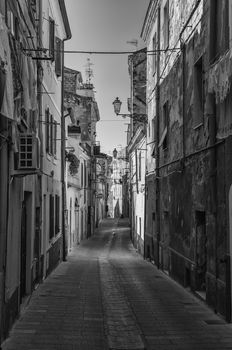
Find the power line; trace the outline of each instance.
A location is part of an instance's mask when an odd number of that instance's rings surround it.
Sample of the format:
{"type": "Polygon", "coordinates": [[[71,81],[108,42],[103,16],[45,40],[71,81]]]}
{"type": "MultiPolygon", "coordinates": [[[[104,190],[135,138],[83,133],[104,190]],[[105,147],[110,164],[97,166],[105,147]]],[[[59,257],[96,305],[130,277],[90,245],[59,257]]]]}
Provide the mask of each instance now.
{"type": "MultiPolygon", "coordinates": [[[[74,50],[53,50],[54,52],[58,52],[68,54],[89,54],[89,55],[93,54],[106,55],[114,55],[133,54],[140,53],[140,51],[94,51],[74,50]]],[[[182,49],[178,48],[166,48],[168,49],[150,50],[144,50],[146,53],[150,54],[160,52],[175,51],[179,51],[182,49]]],[[[28,52],[41,52],[45,53],[45,52],[49,51],[49,50],[45,48],[29,49],[24,48],[21,50],[28,52]]]]}

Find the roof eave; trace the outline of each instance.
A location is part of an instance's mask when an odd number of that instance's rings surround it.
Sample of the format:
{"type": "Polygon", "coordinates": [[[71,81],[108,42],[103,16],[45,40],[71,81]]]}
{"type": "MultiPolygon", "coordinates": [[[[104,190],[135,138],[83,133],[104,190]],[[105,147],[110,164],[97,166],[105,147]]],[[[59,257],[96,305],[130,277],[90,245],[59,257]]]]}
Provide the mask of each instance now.
{"type": "Polygon", "coordinates": [[[58,0],[59,2],[59,4],[63,20],[66,33],[66,39],[64,40],[68,40],[71,39],[72,36],[71,29],[70,27],[68,18],[65,4],[64,0],[58,0]]]}

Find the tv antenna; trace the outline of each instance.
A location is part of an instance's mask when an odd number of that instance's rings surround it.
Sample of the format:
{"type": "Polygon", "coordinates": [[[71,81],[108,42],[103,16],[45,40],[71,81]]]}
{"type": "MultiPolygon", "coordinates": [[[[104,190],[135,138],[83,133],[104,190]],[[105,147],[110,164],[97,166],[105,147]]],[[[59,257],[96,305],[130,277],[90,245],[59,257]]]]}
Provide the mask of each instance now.
{"type": "Polygon", "coordinates": [[[90,60],[90,58],[87,58],[87,63],[85,67],[86,67],[85,71],[86,77],[86,82],[87,84],[91,84],[91,80],[94,75],[93,74],[93,69],[91,68],[93,65],[93,64],[90,60]]]}

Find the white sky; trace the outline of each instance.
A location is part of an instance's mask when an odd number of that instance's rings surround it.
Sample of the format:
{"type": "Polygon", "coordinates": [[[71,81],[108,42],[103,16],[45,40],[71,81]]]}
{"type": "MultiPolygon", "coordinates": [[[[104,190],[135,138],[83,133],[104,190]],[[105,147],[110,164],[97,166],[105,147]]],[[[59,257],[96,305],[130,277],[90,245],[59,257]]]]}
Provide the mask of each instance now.
{"type": "MultiPolygon", "coordinates": [[[[141,42],[140,35],[148,6],[150,0],[66,0],[66,6],[70,25],[72,33],[72,39],[66,42],[65,47],[66,50],[101,51],[134,51],[136,47],[126,42],[134,39],[139,39],[140,44],[139,49],[145,45],[141,42]]],[[[65,54],[65,65],[70,68],[77,70],[81,72],[84,80],[86,79],[85,72],[85,66],[87,62],[87,57],[91,59],[94,76],[92,79],[96,92],[96,100],[99,106],[100,118],[97,127],[97,139],[101,144],[101,151],[107,153],[111,153],[113,149],[119,145],[126,146],[126,131],[128,120],[114,116],[112,101],[118,96],[123,103],[121,113],[127,113],[127,99],[129,96],[129,80],[127,60],[128,60],[128,55],[99,55],[65,54]]]]}

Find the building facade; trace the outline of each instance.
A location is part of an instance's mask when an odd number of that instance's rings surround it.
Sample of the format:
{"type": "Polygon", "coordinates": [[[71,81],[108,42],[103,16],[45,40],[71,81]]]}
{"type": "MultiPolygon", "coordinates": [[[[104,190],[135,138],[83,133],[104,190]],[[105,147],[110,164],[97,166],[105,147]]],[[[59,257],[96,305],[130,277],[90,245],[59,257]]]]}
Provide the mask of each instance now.
{"type": "Polygon", "coordinates": [[[145,206],[145,174],[146,168],[145,164],[146,156],[146,134],[147,130],[146,103],[146,78],[147,56],[146,49],[143,49],[129,56],[128,64],[131,87],[130,97],[128,103],[128,108],[131,118],[130,124],[128,125],[127,140],[127,150],[129,166],[129,201],[130,210],[129,214],[130,218],[132,242],[140,254],[144,255],[144,228],[145,206]]]}
{"type": "Polygon", "coordinates": [[[127,214],[124,208],[128,208],[128,192],[124,198],[125,192],[125,183],[123,182],[123,178],[127,168],[128,170],[128,164],[126,154],[126,149],[119,149],[119,151],[115,148],[113,151],[113,157],[109,159],[112,161],[109,165],[108,178],[108,216],[114,218],[119,218],[124,216],[127,214]]]}
{"type": "Polygon", "coordinates": [[[230,169],[231,159],[230,144],[231,140],[230,115],[230,92],[231,72],[230,68],[231,18],[231,1],[191,1],[165,0],[163,1],[151,1],[147,13],[143,27],[142,36],[147,45],[148,53],[147,86],[148,136],[147,166],[148,170],[147,179],[145,255],[185,287],[189,287],[202,298],[216,311],[225,316],[227,320],[231,320],[231,234],[230,191],[232,178],[230,169]]]}
{"type": "Polygon", "coordinates": [[[0,204],[1,208],[0,229],[0,329],[1,340],[7,336],[8,332],[24,303],[35,287],[56,265],[60,259],[62,251],[60,244],[62,233],[60,229],[60,180],[61,176],[59,147],[61,111],[61,76],[62,70],[61,49],[63,41],[71,37],[64,1],[16,1],[7,0],[0,3],[0,60],[1,64],[0,113],[0,161],[1,165],[0,186],[0,204]],[[43,51],[36,49],[43,46],[43,51]]]}
{"type": "Polygon", "coordinates": [[[94,151],[96,143],[96,124],[100,119],[98,107],[94,94],[93,85],[89,83],[83,83],[82,75],[78,71],[65,67],[64,74],[64,109],[67,116],[66,121],[66,133],[67,137],[66,150],[66,158],[68,163],[67,170],[67,186],[66,193],[67,197],[66,206],[66,212],[67,248],[71,249],[73,245],[80,243],[80,241],[89,237],[93,234],[96,223],[96,160],[94,151]],[[75,169],[75,163],[79,163],[75,175],[71,170],[73,165],[75,169]]]}

